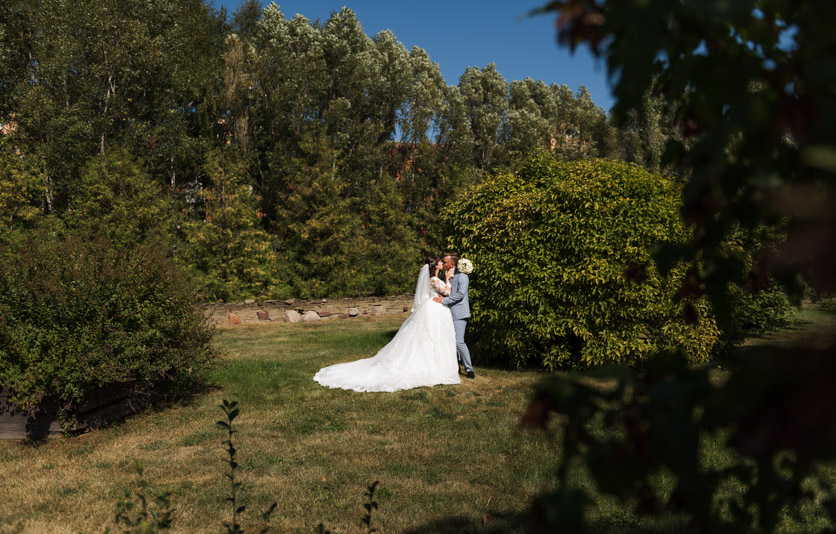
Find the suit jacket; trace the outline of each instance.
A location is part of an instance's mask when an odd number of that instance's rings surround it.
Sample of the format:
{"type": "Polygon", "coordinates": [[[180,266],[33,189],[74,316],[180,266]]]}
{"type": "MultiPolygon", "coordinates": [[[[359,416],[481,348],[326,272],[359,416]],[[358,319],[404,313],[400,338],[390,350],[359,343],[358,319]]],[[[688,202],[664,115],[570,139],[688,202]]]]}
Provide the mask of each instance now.
{"type": "Polygon", "coordinates": [[[442,298],[442,303],[450,308],[452,318],[455,320],[470,318],[470,311],[468,295],[469,278],[467,274],[459,272],[457,269],[450,281],[451,287],[450,295],[442,298]]]}

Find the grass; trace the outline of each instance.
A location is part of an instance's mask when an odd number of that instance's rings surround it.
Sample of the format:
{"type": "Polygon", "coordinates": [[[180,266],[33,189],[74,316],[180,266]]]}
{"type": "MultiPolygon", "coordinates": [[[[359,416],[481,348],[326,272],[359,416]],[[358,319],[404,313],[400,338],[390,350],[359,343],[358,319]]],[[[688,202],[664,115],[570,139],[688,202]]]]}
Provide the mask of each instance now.
{"type": "MultiPolygon", "coordinates": [[[[479,367],[477,380],[463,379],[462,384],[389,393],[360,393],[322,388],[311,380],[314,373],[323,366],[370,356],[393,336],[402,317],[298,324],[269,324],[223,329],[216,338],[224,359],[211,377],[211,387],[184,404],[159,405],[103,430],[33,445],[0,441],[0,471],[6,496],[0,511],[0,533],[93,533],[114,525],[115,504],[136,484],[135,460],[143,461],[146,481],[156,488],[171,487],[175,512],[174,532],[221,532],[229,517],[221,441],[226,434],[214,424],[224,416],[218,407],[222,399],[238,400],[242,411],[236,422],[239,459],[240,501],[248,506],[241,522],[249,532],[261,527],[256,517],[275,500],[279,505],[271,523],[275,532],[315,532],[318,524],[342,533],[362,532],[364,492],[369,484],[379,479],[372,525],[384,533],[525,532],[527,510],[534,496],[552,488],[558,451],[554,441],[544,433],[518,430],[518,423],[539,374],[479,367]]],[[[685,528],[683,519],[675,514],[652,519],[636,517],[609,498],[600,499],[590,523],[599,532],[678,532],[685,528]]],[[[813,328],[835,331],[836,315],[824,310],[804,310],[798,327],[756,340],[751,344],[801,343],[813,328]]]]}
{"type": "Polygon", "coordinates": [[[739,352],[746,352],[748,347],[770,346],[783,347],[796,347],[801,346],[811,348],[825,348],[831,346],[836,336],[836,307],[829,300],[826,305],[812,305],[808,303],[802,307],[793,323],[790,327],[749,339],[739,348],[739,352]]]}
{"type": "Polygon", "coordinates": [[[556,459],[553,443],[543,434],[516,429],[538,373],[481,369],[476,380],[463,379],[462,384],[389,393],[360,393],[322,388],[311,380],[314,373],[324,365],[371,356],[393,336],[402,317],[291,325],[257,325],[221,331],[216,341],[226,356],[211,378],[212,388],[184,404],[160,405],[106,429],[36,445],[0,442],[0,470],[9,506],[0,507],[0,532],[62,533],[99,532],[112,525],[116,504],[135,483],[135,459],[143,461],[146,481],[159,488],[172,487],[175,512],[174,532],[220,532],[229,516],[223,475],[222,431],[214,426],[223,415],[217,406],[223,398],[240,401],[241,415],[236,419],[242,502],[248,505],[242,522],[251,531],[261,527],[255,517],[275,500],[280,504],[271,522],[276,532],[314,532],[318,524],[343,533],[361,532],[363,495],[371,481],[380,480],[376,496],[379,505],[371,524],[382,532],[524,532],[526,508],[533,496],[549,487],[556,459]]]}

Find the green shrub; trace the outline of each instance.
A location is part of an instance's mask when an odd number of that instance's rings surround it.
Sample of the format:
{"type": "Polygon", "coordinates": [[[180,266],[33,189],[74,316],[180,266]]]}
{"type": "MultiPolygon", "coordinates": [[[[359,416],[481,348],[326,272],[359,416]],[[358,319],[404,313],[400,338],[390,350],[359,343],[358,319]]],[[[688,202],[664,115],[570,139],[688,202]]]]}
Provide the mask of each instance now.
{"type": "Polygon", "coordinates": [[[754,292],[737,287],[729,288],[730,308],[734,310],[730,323],[722,332],[726,342],[734,343],[742,341],[745,337],[762,334],[791,324],[796,315],[797,309],[792,303],[781,285],[772,280],[768,287],[754,292]]]}
{"type": "Polygon", "coordinates": [[[531,156],[516,173],[501,173],[474,187],[448,208],[443,216],[453,237],[449,243],[474,262],[470,294],[472,313],[468,334],[479,357],[504,361],[518,366],[536,364],[548,369],[564,366],[587,366],[612,361],[632,363],[663,349],[681,349],[694,362],[708,359],[720,333],[704,299],[688,297],[673,301],[686,273],[679,265],[662,277],[651,258],[651,248],[662,241],[685,243],[688,234],[679,214],[680,190],[674,182],[630,164],[596,160],[561,162],[544,153],[531,156]]]}
{"type": "Polygon", "coordinates": [[[34,233],[18,247],[0,249],[0,385],[11,390],[13,401],[24,409],[35,409],[44,398],[58,400],[62,417],[72,417],[74,408],[97,388],[117,384],[141,391],[165,379],[173,379],[176,384],[186,386],[211,364],[216,354],[210,344],[214,332],[194,305],[196,297],[183,272],[164,256],[163,248],[149,244],[130,249],[115,248],[107,238],[75,235],[57,238],[42,231],[34,233]]]}

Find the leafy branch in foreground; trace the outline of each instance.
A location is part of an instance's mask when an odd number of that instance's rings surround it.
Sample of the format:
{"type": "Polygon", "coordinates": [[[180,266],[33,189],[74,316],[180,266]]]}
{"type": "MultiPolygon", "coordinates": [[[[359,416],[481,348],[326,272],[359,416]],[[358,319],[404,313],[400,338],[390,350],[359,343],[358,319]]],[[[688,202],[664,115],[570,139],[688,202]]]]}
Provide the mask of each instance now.
{"type": "MultiPolygon", "coordinates": [[[[139,489],[136,493],[137,502],[131,501],[132,491],[125,491],[125,500],[119,502],[115,522],[123,527],[122,534],[150,534],[171,528],[173,521],[173,510],[171,506],[172,489],[160,490],[153,489],[144,478],[144,467],[138,459],[136,465],[139,489]]],[[[236,480],[236,473],[239,466],[237,462],[237,450],[233,442],[233,435],[238,431],[233,428],[233,423],[240,413],[237,401],[228,402],[225,398],[219,406],[224,412],[226,420],[217,421],[217,425],[227,431],[227,438],[221,441],[229,458],[224,461],[230,469],[223,476],[230,481],[231,494],[226,499],[232,506],[232,522],[222,522],[228,534],[241,534],[245,532],[239,522],[240,517],[246,509],[246,505],[240,505],[238,491],[242,484],[236,480]]],[[[378,530],[371,527],[372,511],[377,509],[378,505],[373,496],[380,481],[376,481],[367,487],[364,506],[366,513],[362,520],[368,533],[378,530]]],[[[260,519],[267,524],[277,507],[277,502],[273,502],[271,506],[260,515],[260,519]]],[[[321,522],[316,529],[319,534],[337,534],[327,530],[321,522]]],[[[259,534],[266,534],[269,530],[269,525],[260,529],[259,534]]],[[[111,534],[111,529],[107,528],[104,534],[111,534]]]]}
{"type": "MultiPolygon", "coordinates": [[[[378,480],[369,485],[364,495],[367,501],[363,505],[366,512],[362,520],[362,522],[367,532],[371,533],[377,531],[377,529],[371,527],[372,515],[372,511],[378,509],[378,504],[374,499],[374,495],[379,484],[378,480]]],[[[321,522],[317,528],[317,534],[339,534],[335,531],[327,530],[321,522]]]]}
{"type": "MultiPolygon", "coordinates": [[[[122,532],[126,534],[150,534],[170,529],[173,522],[173,510],[171,506],[172,489],[158,490],[151,488],[144,476],[144,467],[138,459],[135,464],[138,477],[138,483],[139,488],[136,493],[138,503],[131,500],[132,492],[129,490],[125,492],[125,500],[119,502],[115,522],[123,527],[122,532]]],[[[111,532],[110,527],[104,532],[107,534],[111,532]]]]}
{"type": "MultiPolygon", "coordinates": [[[[231,495],[226,500],[232,504],[232,523],[224,522],[228,534],[243,534],[244,530],[238,523],[239,515],[245,511],[246,506],[238,504],[237,492],[242,483],[236,481],[235,475],[238,468],[237,457],[237,450],[233,443],[233,434],[237,432],[233,427],[233,421],[239,414],[238,402],[234,401],[230,402],[224,399],[220,406],[226,416],[226,421],[218,421],[217,425],[228,431],[228,437],[222,442],[228,455],[228,460],[225,461],[229,467],[229,472],[223,475],[230,481],[231,489],[231,495]]],[[[276,501],[260,516],[264,522],[268,521],[278,505],[276,501]]],[[[266,526],[259,532],[262,534],[268,531],[270,527],[266,526]]]]}
{"type": "Polygon", "coordinates": [[[723,382],[712,377],[707,368],[690,368],[680,354],[659,355],[638,372],[622,367],[600,368],[581,377],[552,375],[538,384],[536,394],[521,422],[525,426],[548,428],[551,414],[557,415],[562,434],[556,491],[539,497],[531,512],[535,532],[552,532],[556,527],[576,533],[587,530],[585,509],[591,508],[601,495],[613,495],[638,515],[678,514],[698,532],[776,532],[790,520],[812,528],[831,529],[836,525],[836,494],[828,471],[836,457],[836,437],[832,417],[836,402],[829,379],[836,370],[834,351],[795,348],[764,354],[755,367],[730,374],[723,382]],[[578,487],[572,474],[575,466],[582,466],[594,479],[594,489],[578,487]],[[659,485],[661,477],[674,482],[659,485]]]}
{"type": "Polygon", "coordinates": [[[658,260],[684,260],[692,264],[696,275],[685,289],[707,294],[722,323],[733,318],[734,310],[725,305],[730,284],[764,288],[772,276],[791,288],[793,297],[800,300],[805,282],[824,292],[836,287],[833,245],[836,217],[832,207],[836,188],[836,117],[834,71],[827,62],[836,46],[836,36],[826,21],[836,19],[836,3],[818,0],[706,0],[695,3],[676,0],[552,0],[534,13],[556,13],[559,42],[573,50],[583,43],[606,61],[616,99],[614,114],[622,119],[630,109],[638,109],[647,92],[663,101],[663,112],[672,114],[679,135],[669,138],[660,164],[673,164],[686,177],[683,214],[693,230],[689,247],[671,245],[659,251],[658,260]],[[729,251],[723,244],[737,232],[756,236],[763,228],[786,229],[786,238],[773,250],[762,250],[748,258],[750,250],[729,251]]]}

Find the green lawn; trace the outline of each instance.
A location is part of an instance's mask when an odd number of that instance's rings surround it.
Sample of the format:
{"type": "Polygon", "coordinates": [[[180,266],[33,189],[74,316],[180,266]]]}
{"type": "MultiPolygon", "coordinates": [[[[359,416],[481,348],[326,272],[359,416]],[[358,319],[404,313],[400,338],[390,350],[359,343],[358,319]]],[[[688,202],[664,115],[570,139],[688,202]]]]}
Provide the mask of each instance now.
{"type": "MultiPolygon", "coordinates": [[[[225,354],[207,389],[183,404],[161,405],[106,429],[35,445],[0,441],[0,474],[6,495],[0,511],[0,532],[62,533],[101,532],[113,523],[116,505],[126,490],[135,487],[135,459],[144,462],[146,480],[156,487],[172,487],[176,532],[220,532],[229,516],[221,441],[225,434],[214,425],[223,415],[217,406],[222,399],[237,400],[241,406],[236,444],[239,449],[241,500],[248,507],[242,522],[249,533],[258,531],[257,513],[278,500],[278,509],[271,523],[275,532],[315,532],[318,524],[343,533],[362,532],[363,495],[369,483],[380,480],[372,526],[383,532],[524,532],[532,497],[551,488],[558,450],[553,439],[541,432],[518,430],[518,423],[539,373],[477,367],[478,378],[453,385],[391,393],[359,393],[322,388],[311,380],[321,366],[371,356],[392,337],[403,318],[335,320],[318,324],[272,324],[222,329],[216,341],[225,354]]],[[[683,518],[673,515],[651,520],[636,517],[605,498],[598,502],[592,523],[599,532],[680,532],[684,527],[683,518]]],[[[804,332],[832,322],[835,316],[828,312],[802,313],[804,332]]],[[[803,335],[800,330],[778,335],[780,339],[803,335]]]]}

